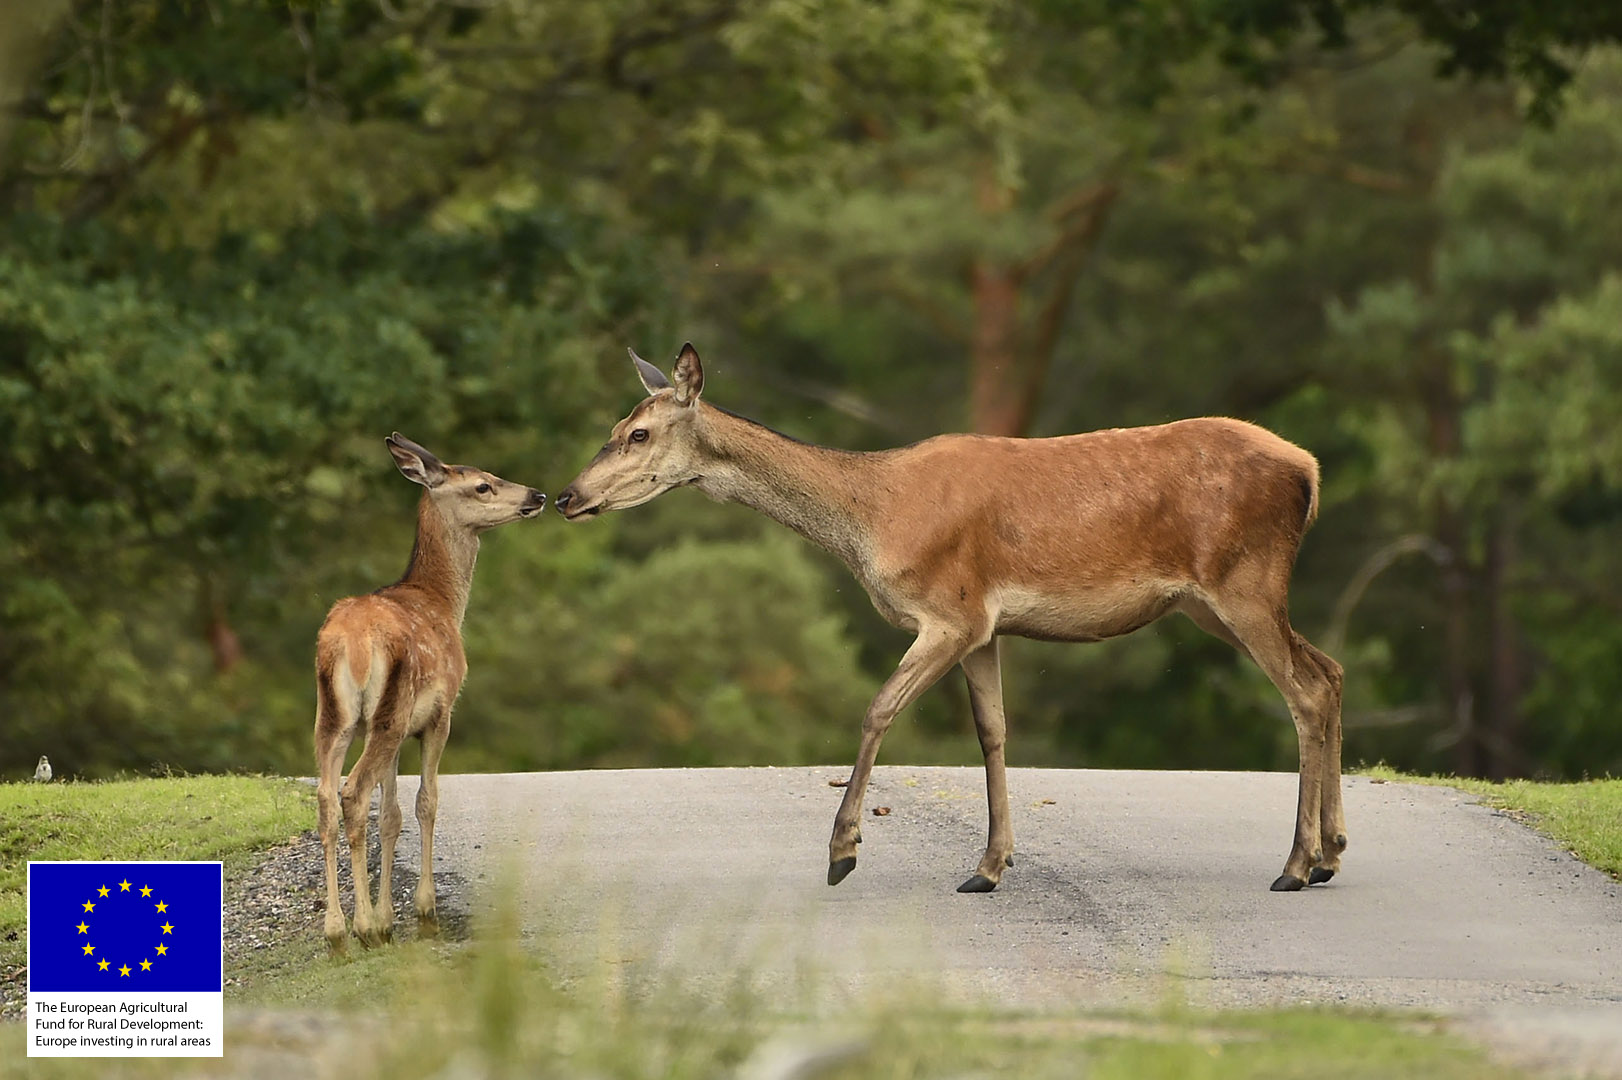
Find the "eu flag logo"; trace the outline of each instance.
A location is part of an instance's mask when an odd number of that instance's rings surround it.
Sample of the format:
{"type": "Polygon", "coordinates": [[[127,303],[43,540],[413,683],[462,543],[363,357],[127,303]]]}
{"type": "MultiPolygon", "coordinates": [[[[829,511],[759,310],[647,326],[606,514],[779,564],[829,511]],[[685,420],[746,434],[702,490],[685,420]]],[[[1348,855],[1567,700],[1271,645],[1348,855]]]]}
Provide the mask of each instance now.
{"type": "Polygon", "coordinates": [[[28,988],[29,992],[222,992],[222,866],[216,862],[30,862],[28,868],[28,988]]]}

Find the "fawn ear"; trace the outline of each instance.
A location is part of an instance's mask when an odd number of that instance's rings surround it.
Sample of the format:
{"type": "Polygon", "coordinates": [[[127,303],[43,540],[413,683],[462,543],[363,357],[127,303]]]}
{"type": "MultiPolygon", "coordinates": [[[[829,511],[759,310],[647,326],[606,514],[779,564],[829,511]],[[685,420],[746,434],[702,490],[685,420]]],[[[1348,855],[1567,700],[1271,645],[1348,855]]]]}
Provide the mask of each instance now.
{"type": "Polygon", "coordinates": [[[636,354],[633,349],[627,348],[643,387],[650,396],[662,389],[669,388],[671,384],[659,369],[636,354]]]}
{"type": "Polygon", "coordinates": [[[689,406],[697,400],[703,389],[704,376],[699,356],[691,343],[684,343],[673,370],[676,402],[689,406]]]}
{"type": "Polygon", "coordinates": [[[399,470],[406,478],[427,488],[432,489],[445,482],[448,474],[442,462],[428,450],[397,432],[393,432],[385,441],[399,470]]]}

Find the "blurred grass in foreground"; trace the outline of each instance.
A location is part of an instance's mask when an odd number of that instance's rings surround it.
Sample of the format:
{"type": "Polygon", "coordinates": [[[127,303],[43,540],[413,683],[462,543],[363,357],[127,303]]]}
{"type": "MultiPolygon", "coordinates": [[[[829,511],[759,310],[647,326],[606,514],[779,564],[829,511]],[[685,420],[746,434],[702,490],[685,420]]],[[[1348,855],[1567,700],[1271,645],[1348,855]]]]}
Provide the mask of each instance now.
{"type": "Polygon", "coordinates": [[[780,1080],[1016,1076],[1025,1079],[1198,1077],[1491,1078],[1527,1075],[1498,1065],[1427,1018],[1378,1013],[1310,1010],[1218,1012],[1190,1009],[1173,994],[1155,1010],[1081,1013],[945,1008],[933,1002],[927,988],[858,1002],[847,1012],[815,1015],[773,1012],[748,990],[748,973],[740,973],[734,990],[695,995],[669,979],[630,985],[614,971],[561,988],[520,939],[515,905],[508,903],[468,946],[420,941],[325,964],[307,974],[332,986],[342,1006],[300,993],[305,1009],[231,1007],[225,1060],[113,1060],[25,1059],[21,1024],[0,1028],[0,1077],[282,1075],[294,1064],[307,1077],[344,1076],[345,1080],[514,1077],[780,1080]]]}
{"type": "Polygon", "coordinates": [[[1523,780],[1500,782],[1442,776],[1421,777],[1403,773],[1381,765],[1357,773],[1379,779],[1447,786],[1480,796],[1491,806],[1508,811],[1553,838],[1585,862],[1617,878],[1622,878],[1622,779],[1613,778],[1575,782],[1543,782],[1523,780]]]}

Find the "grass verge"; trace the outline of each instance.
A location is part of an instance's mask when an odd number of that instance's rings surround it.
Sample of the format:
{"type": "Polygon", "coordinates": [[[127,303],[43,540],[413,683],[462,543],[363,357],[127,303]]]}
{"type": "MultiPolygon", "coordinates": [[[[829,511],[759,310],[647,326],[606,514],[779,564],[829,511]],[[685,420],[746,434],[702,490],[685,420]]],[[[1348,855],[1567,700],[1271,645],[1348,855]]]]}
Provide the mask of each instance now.
{"type": "Polygon", "coordinates": [[[256,851],[295,835],[313,821],[312,795],[307,786],[283,779],[242,776],[196,776],[180,778],[152,778],[89,783],[0,784],[0,978],[26,964],[25,903],[27,863],[31,860],[221,859],[227,863],[227,873],[251,859],[256,851]]]}
{"type": "Polygon", "coordinates": [[[1489,805],[1512,812],[1574,853],[1579,859],[1622,880],[1622,778],[1558,783],[1517,780],[1504,782],[1436,776],[1420,778],[1381,766],[1358,772],[1377,779],[1448,786],[1480,796],[1489,805]]]}

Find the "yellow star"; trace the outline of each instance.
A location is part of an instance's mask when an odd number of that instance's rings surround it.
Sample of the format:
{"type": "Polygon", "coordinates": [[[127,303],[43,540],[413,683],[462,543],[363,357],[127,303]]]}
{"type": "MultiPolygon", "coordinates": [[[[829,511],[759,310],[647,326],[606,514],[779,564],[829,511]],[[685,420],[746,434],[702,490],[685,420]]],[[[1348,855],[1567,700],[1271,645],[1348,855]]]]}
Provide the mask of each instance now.
{"type": "Polygon", "coordinates": [[[128,892],[131,888],[131,883],[126,879],[120,883],[120,892],[128,892]]]}
{"type": "Polygon", "coordinates": [[[126,977],[130,974],[131,970],[128,965],[121,965],[119,969],[121,977],[126,977]]]}
{"type": "Polygon", "coordinates": [[[166,912],[167,906],[166,902],[158,902],[156,905],[156,910],[161,913],[166,912]]]}
{"type": "Polygon", "coordinates": [[[167,950],[167,945],[160,944],[156,947],[156,951],[160,956],[166,954],[167,950]]]}
{"type": "Polygon", "coordinates": [[[150,886],[143,886],[140,890],[141,895],[144,897],[150,897],[152,890],[150,886]]]}
{"type": "Polygon", "coordinates": [[[152,966],[152,962],[149,960],[143,959],[140,964],[142,971],[150,970],[152,966]]]}
{"type": "Polygon", "coordinates": [[[88,925],[82,921],[77,926],[78,934],[85,934],[88,930],[88,925]]]}
{"type": "Polygon", "coordinates": [[[170,934],[172,930],[172,925],[167,922],[163,924],[161,928],[164,934],[170,934]]]}
{"type": "Polygon", "coordinates": [[[98,969],[104,971],[109,969],[110,965],[109,960],[103,959],[98,962],[98,969]]]}
{"type": "Polygon", "coordinates": [[[83,910],[87,912],[94,912],[94,903],[90,901],[86,901],[83,905],[83,910]]]}
{"type": "Polygon", "coordinates": [[[83,954],[87,956],[93,954],[94,948],[93,944],[88,944],[83,947],[83,954]]]}
{"type": "Polygon", "coordinates": [[[109,887],[103,886],[98,889],[98,895],[102,897],[107,897],[109,894],[109,887]]]}

